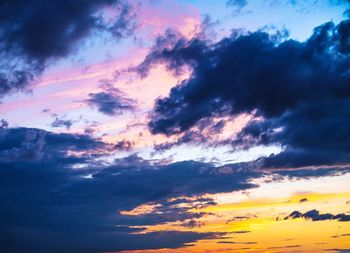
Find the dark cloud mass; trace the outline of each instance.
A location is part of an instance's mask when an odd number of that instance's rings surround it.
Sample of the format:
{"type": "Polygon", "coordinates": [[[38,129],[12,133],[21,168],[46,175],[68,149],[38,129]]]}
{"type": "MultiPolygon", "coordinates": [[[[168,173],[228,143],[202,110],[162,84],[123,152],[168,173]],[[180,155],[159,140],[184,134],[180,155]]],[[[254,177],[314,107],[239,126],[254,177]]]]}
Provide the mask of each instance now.
{"type": "Polygon", "coordinates": [[[2,0],[0,3],[0,74],[0,96],[12,91],[25,89],[29,85],[37,78],[50,63],[59,58],[67,56],[75,50],[78,42],[89,35],[94,31],[104,31],[109,32],[118,39],[131,33],[134,27],[133,14],[131,7],[126,1],[120,0],[53,0],[49,1],[43,0],[2,0]],[[115,8],[119,15],[111,22],[107,22],[103,17],[102,11],[107,7],[115,8]]]}
{"type": "Polygon", "coordinates": [[[132,233],[143,229],[136,229],[129,226],[142,226],[174,221],[180,221],[191,226],[192,220],[202,216],[188,211],[192,207],[216,204],[211,199],[198,198],[193,202],[181,196],[196,196],[206,193],[227,192],[255,187],[247,181],[262,174],[241,165],[226,165],[231,168],[230,173],[225,169],[209,164],[191,161],[164,165],[153,164],[136,156],[132,156],[106,163],[100,159],[110,151],[116,150],[113,146],[87,135],[67,134],[57,134],[34,128],[10,128],[3,126],[0,130],[0,198],[1,202],[0,217],[0,243],[4,252],[95,252],[129,249],[179,247],[185,243],[220,236],[220,234],[165,231],[140,235],[132,233]],[[141,204],[155,202],[161,204],[152,213],[135,216],[121,215],[121,210],[130,210],[141,204]],[[185,203],[190,207],[178,207],[179,203],[185,203]],[[166,201],[171,198],[176,198],[176,200],[166,201]]]}
{"type": "MultiPolygon", "coordinates": [[[[224,237],[219,233],[204,233],[167,231],[139,234],[134,233],[142,231],[144,226],[176,221],[189,228],[204,225],[196,220],[205,214],[190,212],[190,209],[199,208],[216,204],[212,199],[199,196],[207,194],[249,189],[255,186],[249,180],[265,175],[255,169],[254,164],[248,163],[230,164],[218,167],[208,163],[189,161],[166,164],[148,161],[134,155],[109,162],[100,159],[116,150],[115,146],[103,142],[88,135],[62,133],[58,134],[34,128],[8,128],[6,124],[0,128],[0,197],[1,204],[0,215],[0,239],[1,251],[9,253],[26,252],[30,253],[53,252],[101,252],[118,250],[170,248],[176,248],[198,240],[224,237]],[[152,212],[136,215],[122,214],[144,203],[157,204],[152,212]]],[[[346,216],[336,215],[337,219],[345,219],[346,216]]],[[[249,231],[238,231],[235,233],[246,233],[249,231]]],[[[304,177],[303,173],[296,177],[304,177]]]]}
{"type": "Polygon", "coordinates": [[[139,72],[143,75],[155,64],[163,63],[175,73],[187,66],[193,69],[191,76],[172,89],[168,97],[157,99],[149,127],[154,134],[160,133],[170,135],[191,131],[201,120],[226,115],[236,116],[245,113],[254,115],[254,119],[240,132],[235,140],[228,141],[235,148],[247,148],[258,145],[282,145],[284,152],[265,159],[265,167],[295,167],[312,165],[348,163],[350,159],[349,153],[350,101],[349,75],[350,59],[350,21],[346,20],[336,25],[330,22],[315,28],[311,37],[304,42],[287,39],[282,31],[273,36],[261,31],[250,33],[234,30],[233,35],[213,44],[199,38],[188,40],[168,33],[157,41],[163,42],[157,44],[139,67],[139,72]]]}

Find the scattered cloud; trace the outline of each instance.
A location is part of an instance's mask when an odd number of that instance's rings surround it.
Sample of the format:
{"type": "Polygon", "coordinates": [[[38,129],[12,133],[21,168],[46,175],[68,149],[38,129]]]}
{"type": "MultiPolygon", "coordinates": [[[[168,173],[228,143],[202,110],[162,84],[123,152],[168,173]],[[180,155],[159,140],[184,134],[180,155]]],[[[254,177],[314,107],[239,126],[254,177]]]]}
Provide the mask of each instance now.
{"type": "Polygon", "coordinates": [[[350,221],[350,215],[347,215],[343,213],[338,214],[334,215],[329,213],[322,214],[317,210],[314,209],[304,213],[298,212],[300,211],[295,211],[288,215],[285,219],[290,219],[303,218],[314,221],[331,220],[336,220],[342,222],[346,222],[350,221]]]}
{"type": "Polygon", "coordinates": [[[300,203],[308,202],[308,199],[307,198],[303,198],[299,200],[299,204],[300,203]]]}
{"type": "Polygon", "coordinates": [[[132,149],[134,145],[134,143],[130,141],[123,140],[118,142],[117,142],[114,147],[117,149],[115,150],[124,151],[128,151],[132,150],[132,149]]]}
{"type": "Polygon", "coordinates": [[[131,99],[125,97],[125,94],[118,89],[113,87],[109,84],[104,87],[102,92],[94,93],[89,93],[89,98],[84,101],[85,102],[92,107],[96,108],[100,112],[109,116],[113,116],[121,114],[126,111],[134,110],[135,101],[131,99]]]}
{"type": "Polygon", "coordinates": [[[57,128],[60,127],[65,127],[66,129],[70,129],[70,128],[73,124],[74,123],[73,120],[63,119],[59,119],[61,118],[56,117],[54,121],[51,123],[51,127],[57,128]]]}

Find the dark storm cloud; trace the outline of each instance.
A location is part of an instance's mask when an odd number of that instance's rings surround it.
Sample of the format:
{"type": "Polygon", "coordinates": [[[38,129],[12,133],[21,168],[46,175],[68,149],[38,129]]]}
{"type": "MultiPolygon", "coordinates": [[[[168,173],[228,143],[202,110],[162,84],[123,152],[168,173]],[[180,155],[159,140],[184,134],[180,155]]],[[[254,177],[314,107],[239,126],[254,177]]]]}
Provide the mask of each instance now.
{"type": "Polygon", "coordinates": [[[67,56],[75,50],[78,43],[84,38],[92,34],[93,31],[99,31],[112,33],[114,37],[118,39],[131,33],[134,27],[134,15],[130,5],[126,1],[120,0],[54,0],[50,1],[40,0],[4,0],[0,2],[0,53],[1,57],[0,64],[0,96],[12,91],[24,89],[34,81],[50,63],[57,59],[67,56]],[[107,22],[103,17],[102,12],[105,7],[114,7],[118,15],[112,22],[107,22]]]}
{"type": "Polygon", "coordinates": [[[135,101],[131,99],[125,97],[125,94],[118,90],[119,89],[109,87],[103,91],[98,93],[89,93],[89,98],[84,101],[91,106],[97,108],[98,111],[109,116],[113,116],[121,114],[126,111],[130,111],[130,110],[134,109],[135,101]]]}
{"type": "Polygon", "coordinates": [[[329,213],[322,214],[317,210],[311,210],[309,211],[304,213],[298,212],[300,211],[295,211],[288,215],[285,219],[291,219],[302,218],[314,221],[332,220],[336,220],[342,222],[346,222],[350,221],[350,215],[347,215],[343,213],[338,214],[334,215],[329,213]]]}
{"type": "Polygon", "coordinates": [[[3,126],[0,132],[0,198],[1,202],[0,217],[0,229],[2,250],[6,252],[95,252],[130,249],[177,247],[199,239],[216,237],[222,235],[210,233],[191,233],[167,231],[141,235],[133,234],[136,230],[130,226],[143,226],[175,221],[179,221],[189,225],[196,222],[189,222],[200,217],[204,214],[188,212],[190,208],[216,204],[209,198],[197,198],[193,202],[181,196],[194,196],[208,193],[227,192],[255,187],[247,181],[262,174],[247,169],[242,170],[240,165],[228,165],[231,169],[230,174],[221,167],[216,167],[211,164],[190,161],[175,163],[167,165],[153,164],[136,156],[132,156],[116,160],[110,163],[102,162],[100,158],[111,150],[116,150],[113,146],[87,135],[69,134],[57,134],[38,129],[20,128],[10,128],[3,126]],[[119,212],[126,210],[130,210],[143,203],[157,203],[161,204],[153,212],[137,216],[123,215],[119,212]],[[182,202],[189,207],[178,207],[182,202]],[[177,198],[169,202],[169,198],[177,198]]]}
{"type": "Polygon", "coordinates": [[[295,167],[311,165],[346,163],[350,161],[349,151],[350,103],[349,75],[350,59],[350,21],[346,20],[337,25],[330,22],[317,27],[311,37],[304,42],[284,38],[285,34],[270,35],[264,32],[245,33],[236,30],[233,35],[213,44],[198,38],[187,40],[170,33],[159,39],[155,46],[138,68],[142,76],[155,64],[163,63],[175,73],[187,66],[193,69],[191,76],[172,89],[168,97],[157,99],[149,125],[152,133],[170,135],[189,132],[204,119],[227,115],[234,116],[246,113],[261,119],[251,121],[238,135],[237,139],[227,141],[235,148],[247,148],[258,145],[281,145],[285,152],[266,158],[265,167],[295,167]]]}

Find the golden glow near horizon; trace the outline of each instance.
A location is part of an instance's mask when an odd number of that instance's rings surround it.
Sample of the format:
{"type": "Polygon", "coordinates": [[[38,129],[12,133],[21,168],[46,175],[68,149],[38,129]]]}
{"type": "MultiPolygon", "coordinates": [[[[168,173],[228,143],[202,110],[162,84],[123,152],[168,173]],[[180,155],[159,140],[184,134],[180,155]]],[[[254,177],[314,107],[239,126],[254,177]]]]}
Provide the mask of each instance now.
{"type": "MultiPolygon", "coordinates": [[[[142,252],[146,253],[155,252],[241,252],[345,252],[340,250],[350,250],[350,222],[344,222],[336,220],[330,220],[314,221],[302,218],[290,219],[284,218],[294,211],[298,211],[302,213],[315,209],[322,214],[329,213],[336,215],[342,213],[350,215],[350,174],[304,179],[284,179],[273,182],[266,177],[255,181],[260,186],[249,190],[203,196],[199,197],[213,198],[217,205],[190,209],[192,213],[205,213],[202,217],[195,219],[195,226],[184,226],[185,221],[172,222],[147,227],[147,230],[140,233],[160,231],[188,231],[202,233],[216,233],[219,235],[214,239],[201,240],[184,246],[178,249],[171,249],[128,251],[135,253],[142,252]]],[[[157,203],[149,203],[123,213],[125,215],[139,215],[151,212],[156,207],[157,203]]]]}

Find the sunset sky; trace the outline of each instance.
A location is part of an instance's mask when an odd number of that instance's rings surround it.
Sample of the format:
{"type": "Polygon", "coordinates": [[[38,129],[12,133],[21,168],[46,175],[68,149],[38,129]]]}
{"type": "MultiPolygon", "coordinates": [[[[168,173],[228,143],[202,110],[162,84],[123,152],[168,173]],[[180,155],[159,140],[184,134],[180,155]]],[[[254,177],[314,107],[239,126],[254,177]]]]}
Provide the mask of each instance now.
{"type": "Polygon", "coordinates": [[[221,252],[284,252],[350,252],[350,0],[99,0],[0,0],[0,253],[78,253],[221,252]]]}

